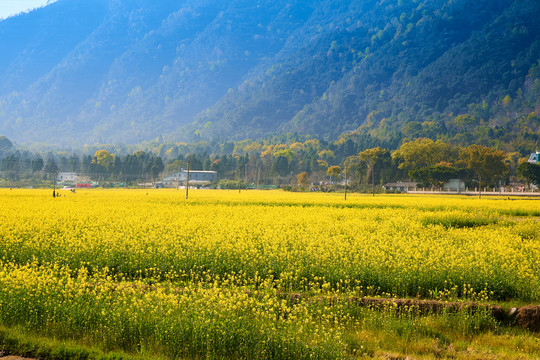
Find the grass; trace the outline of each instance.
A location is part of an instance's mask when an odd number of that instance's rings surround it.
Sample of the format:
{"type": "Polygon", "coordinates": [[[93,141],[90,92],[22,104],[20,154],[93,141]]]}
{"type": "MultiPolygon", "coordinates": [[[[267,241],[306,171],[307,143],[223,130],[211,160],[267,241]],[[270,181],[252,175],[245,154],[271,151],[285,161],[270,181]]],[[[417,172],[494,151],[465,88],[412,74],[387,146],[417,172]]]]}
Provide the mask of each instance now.
{"type": "Polygon", "coordinates": [[[0,326],[0,356],[13,355],[38,358],[41,360],[163,360],[163,358],[155,357],[155,355],[148,357],[137,355],[118,352],[104,352],[96,347],[85,346],[72,341],[60,340],[56,340],[32,334],[32,332],[22,330],[17,327],[11,327],[0,326]]]}

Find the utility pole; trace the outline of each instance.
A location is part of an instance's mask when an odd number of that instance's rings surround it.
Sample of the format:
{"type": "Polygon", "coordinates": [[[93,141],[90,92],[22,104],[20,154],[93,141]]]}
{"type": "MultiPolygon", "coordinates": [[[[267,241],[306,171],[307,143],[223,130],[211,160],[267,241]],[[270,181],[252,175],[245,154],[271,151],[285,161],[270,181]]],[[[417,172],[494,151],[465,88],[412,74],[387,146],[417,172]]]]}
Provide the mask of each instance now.
{"type": "Polygon", "coordinates": [[[189,188],[189,184],[190,168],[190,163],[189,159],[187,165],[187,169],[186,186],[186,201],[188,198],[189,188]]]}
{"type": "Polygon", "coordinates": [[[56,197],[56,187],[57,175],[57,171],[56,169],[53,173],[54,180],[53,183],[54,184],[53,187],[53,197],[56,197]]]}

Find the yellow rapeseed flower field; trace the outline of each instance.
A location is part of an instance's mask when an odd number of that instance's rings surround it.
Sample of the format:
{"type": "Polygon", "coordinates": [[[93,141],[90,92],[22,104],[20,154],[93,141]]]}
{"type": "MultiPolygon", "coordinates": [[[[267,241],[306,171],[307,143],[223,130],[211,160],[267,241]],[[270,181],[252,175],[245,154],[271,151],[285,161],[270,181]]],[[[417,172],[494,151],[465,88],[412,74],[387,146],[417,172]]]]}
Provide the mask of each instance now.
{"type": "MultiPolygon", "coordinates": [[[[388,195],[376,197],[350,194],[345,202],[342,195],[251,191],[192,191],[188,200],[177,190],[82,190],[55,198],[46,190],[0,190],[0,323],[6,326],[19,326],[47,336],[142,354],[159,354],[166,357],[310,358],[340,358],[370,356],[375,352],[357,331],[371,329],[387,322],[397,325],[383,314],[351,308],[351,303],[327,300],[366,296],[385,297],[406,297],[460,301],[512,301],[519,304],[540,302],[540,202],[524,199],[409,196],[388,195]]],[[[407,330],[417,333],[422,326],[417,320],[406,319],[416,325],[407,330]]],[[[475,317],[473,329],[484,320],[475,317]]]]}

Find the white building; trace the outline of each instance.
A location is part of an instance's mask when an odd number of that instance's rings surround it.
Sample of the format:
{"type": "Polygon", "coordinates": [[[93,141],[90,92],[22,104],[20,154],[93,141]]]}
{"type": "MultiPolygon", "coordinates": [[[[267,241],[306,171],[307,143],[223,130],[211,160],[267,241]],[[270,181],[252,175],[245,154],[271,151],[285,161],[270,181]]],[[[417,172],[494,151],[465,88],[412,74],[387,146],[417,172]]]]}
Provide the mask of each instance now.
{"type": "Polygon", "coordinates": [[[396,183],[388,183],[383,186],[384,190],[397,191],[403,192],[405,193],[409,191],[415,190],[416,186],[416,182],[398,182],[396,183]]]}
{"type": "MultiPolygon", "coordinates": [[[[217,181],[217,172],[213,171],[189,171],[189,177],[190,183],[198,183],[200,184],[209,183],[213,181],[217,181]]],[[[181,186],[187,179],[187,171],[182,169],[182,170],[164,178],[162,182],[165,187],[176,187],[180,181],[181,186]]]]}
{"type": "Polygon", "coordinates": [[[444,191],[455,191],[453,192],[461,191],[465,191],[465,184],[463,180],[459,179],[451,179],[444,183],[443,188],[444,191]]]}
{"type": "Polygon", "coordinates": [[[535,153],[531,153],[530,158],[529,156],[528,162],[534,164],[540,164],[540,151],[536,151],[535,153]]]}
{"type": "Polygon", "coordinates": [[[57,182],[76,182],[77,180],[77,173],[73,172],[59,172],[57,175],[57,182]]]}

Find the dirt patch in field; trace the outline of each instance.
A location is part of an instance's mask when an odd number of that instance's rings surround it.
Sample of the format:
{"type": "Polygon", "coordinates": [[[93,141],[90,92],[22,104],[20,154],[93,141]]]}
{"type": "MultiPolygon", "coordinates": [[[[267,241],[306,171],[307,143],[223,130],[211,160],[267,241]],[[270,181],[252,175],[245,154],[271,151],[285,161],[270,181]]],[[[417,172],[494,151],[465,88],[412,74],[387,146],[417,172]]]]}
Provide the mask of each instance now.
{"type": "Polygon", "coordinates": [[[17,356],[6,356],[4,357],[0,357],[0,360],[36,360],[38,359],[25,358],[17,356]]]}
{"type": "Polygon", "coordinates": [[[517,309],[516,314],[516,322],[518,326],[528,329],[535,332],[540,332],[540,306],[528,306],[517,309]]]}

